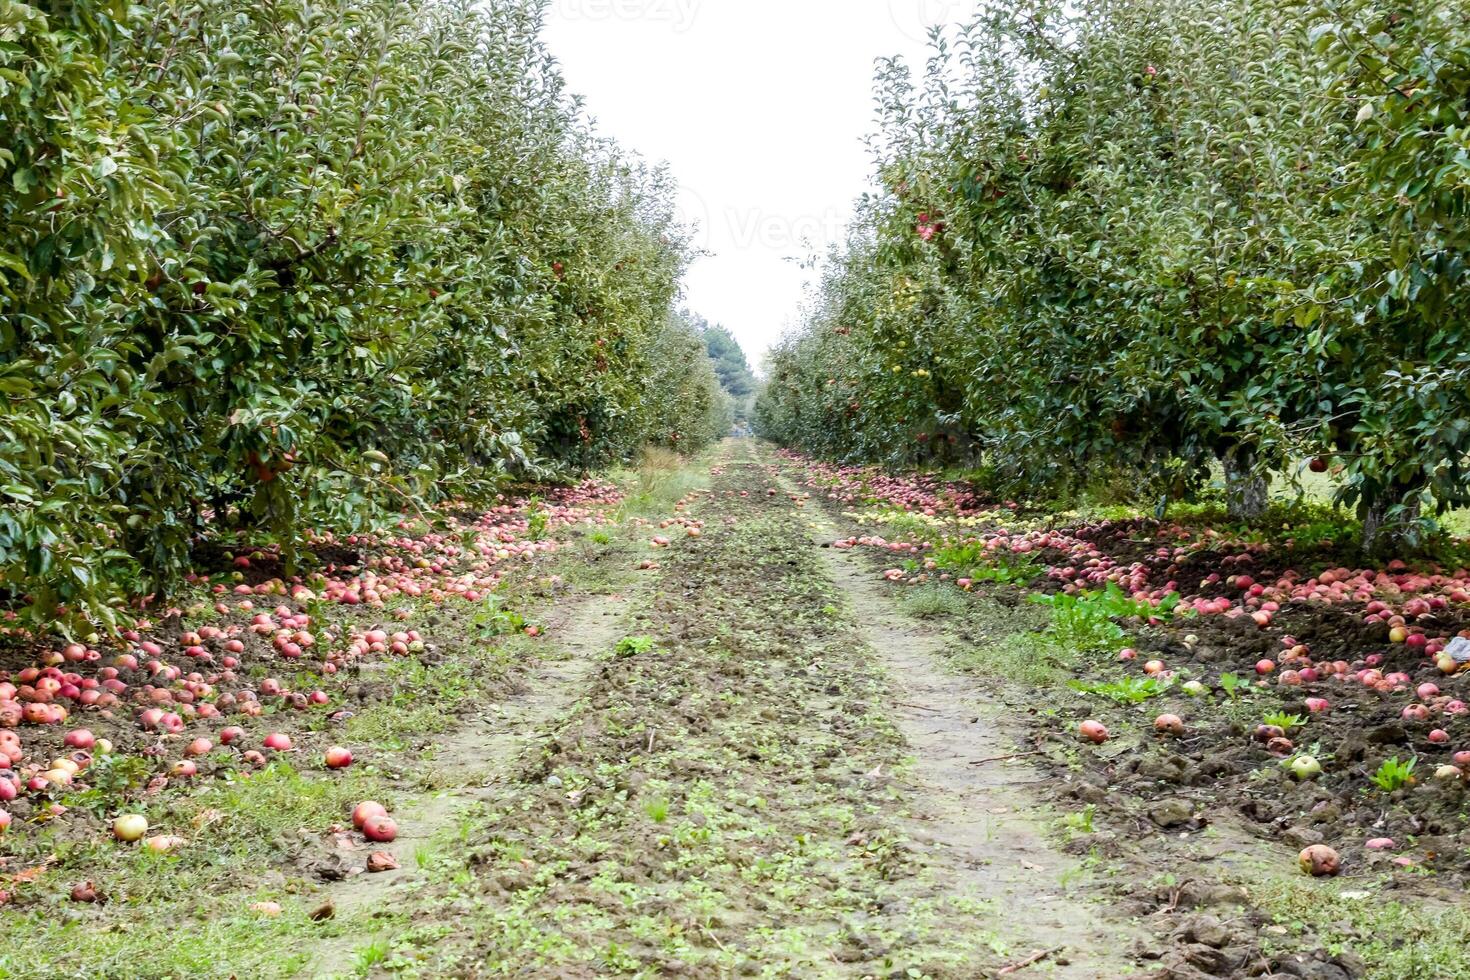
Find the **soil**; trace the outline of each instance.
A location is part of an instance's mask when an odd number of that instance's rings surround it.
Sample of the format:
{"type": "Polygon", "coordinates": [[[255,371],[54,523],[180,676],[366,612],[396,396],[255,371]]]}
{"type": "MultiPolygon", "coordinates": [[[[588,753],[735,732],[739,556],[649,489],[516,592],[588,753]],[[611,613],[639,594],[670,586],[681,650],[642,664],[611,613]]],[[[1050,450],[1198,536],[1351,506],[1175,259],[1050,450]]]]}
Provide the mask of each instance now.
{"type": "MultiPolygon", "coordinates": [[[[1166,977],[1286,975],[1336,977],[1365,976],[1362,960],[1305,931],[1283,943],[1271,916],[1255,906],[1240,884],[1289,874],[1299,849],[1323,842],[1341,851],[1343,876],[1426,909],[1459,908],[1470,870],[1470,831],[1464,823],[1465,780],[1429,778],[1465,741],[1454,716],[1438,707],[1448,698],[1470,696],[1463,677],[1446,678],[1419,652],[1389,642],[1388,624],[1366,622],[1363,602],[1297,602],[1282,605],[1267,630],[1246,617],[1184,617],[1172,622],[1123,621],[1136,658],[1120,663],[1114,651],[1084,662],[1075,680],[1098,684],[1144,676],[1143,663],[1158,658],[1176,678],[1214,679],[1231,670],[1241,679],[1240,694],[1228,697],[1215,682],[1206,698],[1189,697],[1177,685],[1140,705],[1124,705],[1067,690],[1036,690],[999,679],[991,683],[991,706],[1006,705],[998,726],[1008,744],[994,754],[1020,753],[1049,784],[1037,796],[1095,808],[1100,832],[1085,836],[1088,851],[1105,853],[1118,877],[1118,908],[1142,917],[1156,936],[1146,955],[1166,977]],[[1403,673],[1407,678],[1384,692],[1334,679],[1287,687],[1256,676],[1253,667],[1263,657],[1292,666],[1283,648],[1306,643],[1316,664],[1342,660],[1361,669],[1368,656],[1383,674],[1403,673]],[[1371,777],[1391,758],[1418,761],[1415,784],[1392,792],[1375,787],[1371,777]],[[1294,744],[1270,747],[1255,734],[1265,715],[1298,715],[1304,727],[1289,732],[1294,744]],[[1426,680],[1444,690],[1425,720],[1406,720],[1401,712],[1426,680]],[[1282,765],[1299,752],[1310,752],[1325,765],[1321,778],[1298,782],[1282,765]],[[1087,717],[1104,721],[1114,737],[1096,749],[1080,744],[1076,726],[1087,717]],[[1187,732],[1180,738],[1155,735],[1152,719],[1168,711],[1186,718],[1187,732]],[[1330,710],[1314,714],[1306,704],[1309,697],[1330,698],[1330,710]],[[1393,838],[1396,847],[1378,851],[1364,846],[1372,838],[1393,838]],[[1452,741],[1436,745],[1428,734],[1437,727],[1450,730],[1452,741]],[[1173,880],[1165,888],[1150,886],[1162,876],[1173,880]]],[[[1059,527],[1063,534],[1097,547],[1113,566],[1147,568],[1147,582],[1178,582],[1182,591],[1207,597],[1241,594],[1225,580],[1248,571],[1259,582],[1274,582],[1294,568],[1299,579],[1351,565],[1352,555],[1332,543],[1307,548],[1223,545],[1179,559],[1158,549],[1178,540],[1179,527],[1139,520],[1059,527]]],[[[825,541],[872,541],[873,547],[831,551],[860,567],[862,581],[892,604],[917,587],[960,590],[932,564],[895,576],[893,552],[922,555],[928,545],[888,546],[889,541],[937,541],[946,534],[972,540],[986,528],[937,522],[932,532],[915,534],[910,523],[882,538],[851,509],[867,500],[940,513],[950,510],[939,496],[854,491],[853,480],[785,467],[825,507],[833,523],[822,528],[825,541]]],[[[963,601],[989,603],[991,610],[1021,609],[1029,591],[1057,594],[1063,583],[1053,576],[1021,587],[977,583],[963,601]]],[[[963,650],[994,642],[997,623],[989,616],[956,618],[947,628],[963,650]]],[[[1431,634],[1453,634],[1470,623],[1470,608],[1452,605],[1417,620],[1431,634]]],[[[1043,550],[1037,554],[1044,569],[1077,562],[1065,551],[1043,550]]],[[[1018,616],[1014,630],[1035,630],[1034,621],[1018,616]]],[[[910,662],[901,676],[922,676],[910,662]]]]}
{"type": "Polygon", "coordinates": [[[1020,788],[1039,774],[1024,766],[969,766],[1004,741],[981,692],[949,682],[936,647],[943,637],[899,626],[890,601],[853,566],[817,546],[809,513],[749,445],[740,444],[685,513],[703,525],[702,534],[658,549],[645,606],[630,610],[629,630],[652,642],[609,650],[589,680],[589,690],[540,751],[527,751],[509,780],[486,787],[488,823],[471,853],[472,887],[441,891],[445,907],[423,917],[425,935],[448,913],[475,935],[421,950],[423,970],[468,975],[492,965],[537,975],[598,976],[640,969],[650,975],[886,976],[975,977],[1040,973],[1069,977],[1122,976],[1135,970],[1134,928],[1083,897],[1079,861],[1045,839],[1050,815],[1020,788]]]}
{"type": "MultiPolygon", "coordinates": [[[[1299,848],[1326,841],[1342,851],[1346,878],[1458,909],[1436,885],[1470,882],[1461,785],[1429,778],[1394,794],[1364,792],[1366,778],[1386,757],[1420,755],[1421,774],[1451,750],[1425,748],[1429,724],[1403,720],[1404,693],[1333,684],[1332,709],[1291,734],[1325,760],[1321,778],[1296,783],[1253,730],[1267,711],[1307,714],[1308,688],[1250,684],[1249,664],[1281,653],[1283,633],[1310,643],[1316,660],[1360,660],[1370,648],[1419,683],[1426,666],[1352,606],[1284,605],[1270,631],[1244,617],[1124,624],[1139,659],[1120,664],[1111,652],[1080,660],[1079,681],[1137,676],[1154,655],[1179,674],[1211,679],[1233,669],[1246,680],[1237,698],[1188,699],[1177,685],[1138,706],[963,670],[968,655],[997,637],[1039,628],[1025,589],[989,585],[962,593],[935,568],[892,576],[893,551],[830,546],[870,531],[847,510],[864,492],[852,481],[839,490],[751,442],[730,442],[699,489],[651,519],[608,516],[617,495],[602,486],[552,528],[567,550],[526,548],[494,586],[494,604],[446,602],[415,621],[428,637],[414,675],[383,654],[354,659],[330,682],[331,708],[295,709],[288,698],[248,724],[252,740],[290,717],[303,770],[361,714],[413,708],[411,684],[476,679],[456,700],[436,701],[434,730],[399,732],[394,745],[355,745],[370,762],[364,784],[391,801],[400,832],[391,846],[368,845],[346,822],[351,796],[289,841],[250,842],[260,874],[231,873],[215,895],[241,909],[265,893],[287,904],[286,956],[222,949],[200,976],[251,975],[710,977],[1283,977],[1346,980],[1373,975],[1340,938],[1280,925],[1253,884],[1294,871],[1299,848]],[[908,603],[918,583],[946,591],[943,615],[917,620],[908,603]],[[1105,721],[1115,738],[1095,748],[1074,734],[1084,717],[1105,721]],[[1151,719],[1164,710],[1187,718],[1184,737],[1156,736],[1151,719]],[[1368,851],[1363,840],[1395,836],[1399,850],[1368,851]],[[371,852],[387,851],[393,870],[367,871],[371,852]],[[532,626],[489,617],[512,607],[532,626]]],[[[1122,564],[1148,565],[1151,575],[1195,581],[1239,571],[1214,552],[1155,563],[1160,524],[1068,528],[1122,564]]],[[[447,556],[440,584],[456,582],[455,537],[427,534],[406,544],[371,541],[316,556],[331,573],[395,567],[394,547],[447,556]]],[[[981,496],[956,485],[893,479],[881,491],[971,524],[985,512],[981,496]]],[[[120,713],[86,715],[126,755],[177,752],[179,740],[142,732],[120,713]]],[[[106,835],[103,820],[75,807],[66,816],[57,875],[85,870],[87,841],[106,835]]],[[[281,667],[270,634],[239,633],[252,686],[274,669],[304,691],[319,677],[281,667]]],[[[95,943],[154,900],[137,884],[124,903],[72,918],[95,943]]],[[[514,547],[527,538],[527,507],[458,519],[514,547]]],[[[333,613],[334,629],[396,628],[384,613],[354,607],[333,613]]],[[[60,880],[19,891],[23,909],[66,909],[60,880]]],[[[187,807],[190,786],[174,780],[146,789],[157,812],[187,807]]],[[[279,574],[268,551],[238,569],[222,548],[215,565],[266,583],[279,574]]],[[[49,755],[66,727],[23,729],[28,748],[49,755]]],[[[1259,551],[1251,571],[1262,578],[1305,559],[1259,551]]],[[[231,759],[204,759],[198,784],[236,778],[231,759]]],[[[0,669],[19,671],[37,652],[20,644],[6,649],[0,669]]],[[[29,834],[38,802],[8,804],[29,834]]],[[[176,638],[160,658],[184,658],[176,638]]]]}
{"type": "MultiPolygon", "coordinates": [[[[245,542],[229,547],[215,541],[202,541],[194,547],[191,557],[198,574],[212,575],[217,578],[238,574],[240,582],[253,586],[286,576],[286,561],[277,549],[251,547],[245,542]],[[242,566],[236,562],[243,556],[250,564],[242,566]]],[[[360,570],[366,557],[362,549],[335,544],[318,544],[297,556],[296,575],[318,571],[329,574],[360,570]]]]}
{"type": "MultiPolygon", "coordinates": [[[[1013,730],[1004,723],[1002,709],[974,684],[948,669],[943,650],[950,640],[942,631],[922,628],[898,613],[892,596],[853,553],[828,549],[823,552],[832,578],[843,590],[866,643],[890,676],[893,716],[915,759],[905,775],[921,808],[914,813],[911,837],[930,850],[947,888],[980,895],[1004,909],[1026,908],[1025,916],[1001,916],[997,928],[1013,948],[1043,957],[1053,977],[1082,979],[1126,975],[1141,934],[1129,921],[1109,916],[1065,883],[1086,880],[1081,863],[1047,838],[1043,787],[1052,784],[1042,768],[1018,756],[1013,730]]],[[[831,542],[836,528],[824,518],[809,521],[813,545],[820,548],[831,542]]]]}
{"type": "MultiPolygon", "coordinates": [[[[529,670],[517,674],[508,696],[456,728],[432,739],[422,750],[423,763],[415,778],[401,780],[396,795],[404,801],[394,813],[404,831],[389,845],[364,844],[348,833],[328,834],[316,848],[325,857],[306,860],[326,883],[319,900],[332,903],[338,912],[364,911],[371,921],[373,910],[394,908],[408,900],[415,881],[424,877],[416,859],[462,821],[474,819],[477,810],[495,797],[494,784],[507,778],[508,769],[537,744],[553,736],[548,727],[565,715],[584,690],[594,666],[594,657],[612,647],[619,636],[628,596],[590,594],[569,599],[554,608],[544,626],[545,648],[529,670]],[[372,872],[363,858],[365,852],[392,855],[392,869],[372,872]],[[424,793],[424,784],[437,788],[424,793]]],[[[333,971],[349,960],[354,944],[349,936],[323,945],[317,954],[316,967],[319,972],[333,971]]]]}

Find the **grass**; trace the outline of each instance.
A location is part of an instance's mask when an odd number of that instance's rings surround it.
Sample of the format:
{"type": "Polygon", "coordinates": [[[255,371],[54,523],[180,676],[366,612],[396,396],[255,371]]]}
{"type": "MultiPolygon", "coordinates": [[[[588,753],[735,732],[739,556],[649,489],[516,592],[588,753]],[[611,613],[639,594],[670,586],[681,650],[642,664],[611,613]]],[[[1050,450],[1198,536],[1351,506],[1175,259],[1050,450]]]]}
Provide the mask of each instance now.
{"type": "Polygon", "coordinates": [[[359,950],[356,959],[356,963],[359,973],[365,975],[374,967],[383,964],[388,960],[391,950],[391,946],[383,940],[375,940],[359,950]]]}
{"type": "Polygon", "coordinates": [[[688,462],[673,452],[657,448],[647,448],[634,468],[613,473],[613,479],[623,490],[624,498],[613,514],[620,521],[633,517],[648,517],[668,514],[676,502],[709,485],[708,455],[693,463],[688,462]]]}
{"type": "MultiPolygon", "coordinates": [[[[459,890],[435,884],[428,895],[463,912],[421,916],[413,928],[396,934],[388,964],[420,956],[413,965],[422,975],[453,975],[464,971],[614,975],[827,975],[842,952],[870,973],[977,975],[988,955],[975,948],[970,922],[915,892],[924,861],[904,846],[904,827],[896,818],[898,789],[879,782],[828,778],[836,772],[889,773],[905,765],[905,749],[881,701],[887,680],[842,615],[843,599],[805,535],[798,511],[783,499],[725,493],[733,520],[712,535],[667,549],[614,656],[603,658],[576,713],[559,722],[551,749],[532,751],[535,778],[505,780],[463,848],[473,881],[459,890]]],[[[719,490],[764,491],[766,476],[750,461],[717,476],[719,490]]]]}
{"type": "MultiPolygon", "coordinates": [[[[354,714],[335,738],[348,745],[369,747],[352,769],[330,774],[316,771],[317,758],[283,754],[259,771],[228,774],[138,800],[137,789],[146,776],[124,762],[66,803],[96,816],[99,832],[81,837],[43,828],[33,836],[7,835],[5,874],[43,865],[46,872],[3,909],[7,932],[26,941],[0,944],[0,980],[23,977],[279,977],[304,975],[322,950],[344,942],[337,962],[315,964],[348,975],[384,969],[397,954],[377,936],[406,925],[408,911],[396,907],[338,911],[334,918],[314,923],[309,914],[323,898],[303,860],[315,851],[302,843],[344,820],[357,801],[375,798],[395,810],[409,803],[415,784],[394,774],[420,761],[397,755],[456,725],[454,708],[494,697],[514,666],[546,652],[520,633],[505,607],[533,601],[522,586],[511,583],[504,602],[450,608],[407,602],[415,622],[428,623],[440,654],[432,665],[413,657],[389,659],[363,680],[391,691],[388,699],[351,704],[354,714]],[[179,834],[190,843],[168,857],[113,842],[102,828],[121,811],[144,813],[154,834],[179,834]],[[89,906],[66,901],[72,885],[89,879],[109,901],[89,906]],[[259,901],[279,902],[282,914],[273,918],[250,910],[259,901]]],[[[411,859],[427,877],[451,876],[464,866],[448,856],[462,854],[467,830],[454,829],[461,842],[418,849],[411,859]]],[[[352,614],[335,608],[317,610],[324,625],[344,630],[352,614]]],[[[551,569],[570,572],[581,548],[569,548],[551,569]]]]}
{"type": "Polygon", "coordinates": [[[348,931],[350,918],[318,923],[310,921],[308,904],[277,884],[267,887],[259,875],[261,868],[288,852],[303,827],[322,827],[342,819],[353,802],[373,795],[392,800],[375,776],[352,770],[325,780],[304,774],[281,760],[259,772],[209,784],[187,798],[158,798],[146,810],[152,833],[178,833],[192,842],[173,856],[157,856],[143,849],[103,840],[84,842],[39,837],[32,860],[49,860],[51,886],[64,893],[71,881],[92,880],[109,901],[105,904],[72,907],[61,915],[50,902],[6,910],[8,933],[27,940],[0,948],[0,977],[289,976],[305,966],[319,940],[348,931]],[[269,919],[249,910],[252,902],[270,899],[284,906],[281,916],[269,919]],[[229,950],[229,963],[221,962],[220,950],[229,950]]]}
{"type": "MultiPolygon", "coordinates": [[[[8,912],[7,927],[14,936],[25,936],[24,946],[15,943],[0,951],[0,978],[40,977],[113,978],[183,976],[209,978],[236,976],[284,977],[296,974],[309,960],[313,941],[327,930],[310,920],[306,911],[295,907],[270,920],[245,911],[249,904],[227,907],[191,900],[170,906],[154,905],[158,915],[117,917],[117,924],[109,928],[81,929],[64,925],[61,916],[8,912]],[[46,962],[73,964],[71,968],[37,970],[37,950],[45,950],[46,962]],[[230,963],[220,963],[221,950],[229,950],[230,963]]],[[[83,922],[110,916],[110,912],[85,912],[83,922]]]]}
{"type": "Polygon", "coordinates": [[[505,636],[495,643],[486,642],[500,633],[483,631],[481,619],[505,615],[487,610],[477,612],[458,627],[465,634],[446,646],[449,657],[432,666],[410,657],[387,661],[378,677],[394,691],[388,702],[369,706],[353,716],[346,725],[344,739],[349,742],[370,743],[395,752],[404,748],[412,737],[444,732],[457,723],[455,715],[445,708],[485,695],[523,659],[534,654],[528,639],[519,634],[505,636]]]}
{"type": "Polygon", "coordinates": [[[904,613],[915,618],[927,618],[946,617],[962,615],[966,611],[967,603],[962,594],[952,587],[934,585],[916,588],[909,592],[900,602],[900,606],[904,613]]]}
{"type": "MultiPolygon", "coordinates": [[[[1298,499],[1330,508],[1340,482],[1329,474],[1316,474],[1302,467],[1301,471],[1278,475],[1272,486],[1272,497],[1284,502],[1298,499]]],[[[1435,520],[1449,534],[1459,537],[1470,536],[1470,507],[1450,511],[1435,520]]]]}
{"type": "Polygon", "coordinates": [[[1367,980],[1438,980],[1442,978],[1470,976],[1470,921],[1459,907],[1438,907],[1425,902],[1412,907],[1355,888],[1353,883],[1327,884],[1302,878],[1260,881],[1251,884],[1251,894],[1256,903],[1292,935],[1313,932],[1330,953],[1352,952],[1365,963],[1367,980]]]}
{"type": "Polygon", "coordinates": [[[1010,608],[984,595],[968,594],[968,609],[956,629],[967,643],[951,649],[950,658],[955,668],[968,673],[1010,681],[1037,688],[1062,687],[1085,666],[1080,648],[1063,645],[1049,627],[1051,617],[1038,606],[1023,604],[1010,608]]]}
{"type": "Polygon", "coordinates": [[[1024,631],[954,654],[954,665],[967,672],[1003,679],[1038,688],[1059,687],[1075,676],[1082,664],[1079,654],[1073,649],[1060,645],[1051,636],[1024,631]]]}

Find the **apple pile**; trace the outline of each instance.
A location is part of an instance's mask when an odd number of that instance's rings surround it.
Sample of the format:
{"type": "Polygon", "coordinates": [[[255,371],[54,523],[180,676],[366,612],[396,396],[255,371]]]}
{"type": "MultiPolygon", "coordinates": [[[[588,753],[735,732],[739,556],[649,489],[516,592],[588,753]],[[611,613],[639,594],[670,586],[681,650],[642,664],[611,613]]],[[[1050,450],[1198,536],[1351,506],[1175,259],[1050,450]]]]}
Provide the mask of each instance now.
{"type": "MultiPolygon", "coordinates": [[[[359,662],[424,655],[432,645],[423,632],[401,621],[411,614],[399,608],[392,623],[375,622],[388,602],[407,596],[433,604],[483,601],[511,575],[561,547],[568,528],[607,524],[606,508],[621,499],[615,486],[593,480],[547,493],[539,503],[505,500],[469,521],[455,516],[460,505],[450,505],[438,530],[406,517],[389,534],[313,535],[311,548],[329,554],[351,549],[356,565],[328,564],[317,574],[287,578],[272,573],[280,564],[280,550],[266,545],[227,552],[228,571],[187,576],[199,601],[188,607],[149,611],[141,602],[138,617],[110,641],[95,635],[76,642],[49,642],[13,626],[0,625],[11,651],[28,651],[29,664],[0,672],[0,830],[13,833],[33,815],[64,816],[66,794],[87,787],[94,758],[113,754],[142,756],[153,774],[144,792],[151,793],[219,771],[260,769],[275,755],[296,752],[299,733],[322,728],[315,715],[337,715],[344,697],[331,680],[359,662]],[[324,603],[361,609],[340,611],[331,623],[323,618],[324,603]]],[[[147,820],[127,813],[113,829],[119,840],[142,840],[147,820]]],[[[352,766],[353,752],[333,744],[319,758],[325,771],[352,766]]],[[[165,836],[146,846],[168,852],[180,844],[165,836]]],[[[680,527],[703,526],[682,517],[680,527]]]]}
{"type": "Polygon", "coordinates": [[[839,466],[811,459],[783,448],[778,454],[784,461],[799,466],[810,486],[835,503],[851,506],[874,502],[906,511],[932,516],[947,514],[963,517],[983,512],[994,506],[978,495],[974,488],[959,482],[942,482],[927,474],[893,475],[872,467],[839,466]]]}
{"type": "MultiPolygon", "coordinates": [[[[1150,520],[1100,521],[1058,527],[1050,518],[1028,522],[1013,505],[988,505],[929,476],[881,474],[873,469],[824,465],[786,452],[785,461],[798,464],[806,487],[839,507],[877,507],[848,516],[865,526],[893,524],[886,511],[906,512],[901,534],[853,533],[831,543],[838,550],[862,550],[876,554],[883,579],[902,585],[950,581],[966,591],[978,587],[961,569],[941,567],[934,550],[941,546],[996,556],[998,565],[1036,563],[1035,591],[1077,593],[1115,586],[1140,604],[1157,606],[1175,595],[1193,630],[1209,634],[1209,657],[1193,656],[1202,643],[1186,626],[1150,617],[1147,654],[1128,646],[1115,655],[1125,674],[1164,681],[1185,672],[1173,695],[1202,701],[1197,718],[1166,711],[1153,717],[1153,740],[1185,738],[1192,746],[1232,738],[1222,717],[1206,715],[1213,691],[1225,698],[1225,686],[1205,682],[1229,672],[1253,690],[1262,716],[1276,711],[1305,718],[1311,736],[1263,725],[1243,733],[1263,759],[1274,757],[1300,793],[1321,781],[1333,792],[1375,793],[1369,777],[1383,756],[1370,756],[1367,766],[1348,766],[1333,758],[1336,747],[1324,742],[1322,759],[1303,748],[1315,745],[1339,710],[1361,727],[1406,732],[1407,741],[1393,743],[1402,758],[1441,756],[1440,764],[1420,769],[1434,777],[1423,785],[1425,806],[1442,797],[1450,807],[1470,775],[1470,677],[1470,628],[1470,571],[1390,560],[1377,567],[1348,566],[1296,550],[1294,541],[1245,541],[1212,527],[1150,520]]],[[[1334,875],[1341,864],[1336,853],[1326,846],[1303,853],[1303,869],[1314,875],[1334,875]]],[[[1074,730],[1077,738],[1098,745],[1115,737],[1101,719],[1086,718],[1074,730]]],[[[1114,728],[1148,721],[1106,719],[1114,728]]],[[[1334,555],[1329,541],[1319,554],[1334,555]]]]}
{"type": "Polygon", "coordinates": [[[376,843],[390,843],[397,838],[397,825],[383,805],[373,801],[364,801],[354,808],[352,816],[354,827],[360,831],[368,841],[376,843]]]}

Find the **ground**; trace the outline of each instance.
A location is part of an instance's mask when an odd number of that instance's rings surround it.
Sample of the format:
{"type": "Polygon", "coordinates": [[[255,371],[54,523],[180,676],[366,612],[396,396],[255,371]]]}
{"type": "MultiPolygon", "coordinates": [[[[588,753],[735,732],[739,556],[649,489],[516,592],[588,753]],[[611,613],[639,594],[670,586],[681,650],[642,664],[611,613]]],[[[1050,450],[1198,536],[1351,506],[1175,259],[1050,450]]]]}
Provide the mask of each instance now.
{"type": "MultiPolygon", "coordinates": [[[[905,514],[856,506],[837,477],[743,439],[704,459],[544,501],[515,500],[493,515],[466,514],[452,535],[418,528],[340,548],[311,592],[271,593],[280,573],[267,554],[242,567],[241,582],[144,629],[132,643],[158,642],[161,664],[242,637],[241,663],[166,699],[122,669],[128,692],[179,709],[182,731],[140,730],[128,710],[79,709],[63,724],[21,729],[30,758],[66,753],[61,733],[83,723],[117,743],[113,756],[96,751],[69,786],[49,785],[8,804],[17,819],[0,840],[8,944],[0,952],[0,977],[454,976],[1057,977],[1453,977],[1470,970],[1457,891],[1463,860],[1459,796],[1437,785],[1425,802],[1362,796],[1363,778],[1295,785],[1247,728],[1277,688],[1208,695],[1220,718],[1174,690],[1109,700],[1065,686],[1064,679],[1102,684],[1114,657],[1058,638],[1054,615],[1002,581],[984,589],[922,564],[934,548],[913,546],[909,568],[892,569],[894,549],[856,542],[916,532],[905,514]],[[192,738],[217,738],[222,722],[190,711],[228,690],[234,707],[263,697],[265,710],[229,716],[251,746],[290,723],[293,746],[254,760],[213,745],[193,778],[170,769],[192,738]],[[345,652],[331,672],[289,655],[295,614],[345,652]],[[121,812],[147,813],[151,832],[182,838],[164,854],[112,839],[110,821],[121,812]],[[1297,851],[1321,840],[1343,847],[1344,876],[1312,879],[1296,869],[1297,851]],[[350,819],[356,803],[381,801],[399,826],[392,843],[369,844],[350,819]],[[1167,703],[1200,729],[1175,742],[1156,736],[1150,721],[1167,703]],[[1345,844],[1370,832],[1399,838],[1407,864],[1345,844]],[[1100,747],[1079,740],[1074,723],[1095,714],[1115,735],[1100,747]],[[351,748],[353,766],[334,772],[321,763],[326,745],[351,748]],[[247,593],[281,605],[263,627],[247,593]],[[316,687],[325,705],[291,701],[316,687]]],[[[1131,643],[1185,674],[1273,642],[1224,618],[1172,628],[1116,616],[1107,644],[1131,643]]],[[[1311,736],[1376,761],[1405,730],[1353,748],[1354,711],[1344,702],[1311,736]]],[[[41,650],[16,644],[3,665],[15,674],[41,650]]]]}

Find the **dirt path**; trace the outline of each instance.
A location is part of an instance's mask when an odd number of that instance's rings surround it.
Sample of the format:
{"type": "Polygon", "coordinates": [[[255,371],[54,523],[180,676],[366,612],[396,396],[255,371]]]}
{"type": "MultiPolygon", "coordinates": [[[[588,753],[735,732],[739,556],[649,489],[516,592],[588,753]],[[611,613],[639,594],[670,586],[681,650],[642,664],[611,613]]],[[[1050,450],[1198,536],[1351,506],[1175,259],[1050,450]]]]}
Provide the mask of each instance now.
{"type": "MultiPolygon", "coordinates": [[[[586,691],[598,656],[609,651],[618,639],[629,603],[626,594],[609,595],[587,594],[559,604],[549,612],[540,658],[518,678],[514,693],[504,701],[486,706],[481,715],[433,739],[421,772],[405,790],[410,795],[394,814],[402,832],[392,844],[357,849],[343,857],[354,873],[323,889],[322,902],[330,902],[340,916],[377,908],[391,909],[409,898],[408,891],[425,878],[425,867],[461,823],[471,819],[474,808],[487,806],[513,766],[546,740],[586,691]],[[367,849],[387,851],[398,865],[395,870],[368,874],[360,873],[367,849]],[[431,793],[416,789],[424,785],[439,787],[431,793]]],[[[317,954],[312,976],[338,975],[361,942],[360,938],[325,942],[317,954]]]]}
{"type": "MultiPolygon", "coordinates": [[[[1004,674],[987,679],[961,672],[980,635],[1029,636],[1035,622],[999,603],[972,618],[957,592],[930,585],[906,591],[883,581],[875,555],[830,545],[854,532],[846,518],[811,507],[806,518],[813,548],[820,550],[874,656],[889,671],[894,720],[913,750],[914,838],[929,843],[945,888],[964,889],[1020,913],[1001,918],[998,930],[1010,946],[1044,952],[1055,976],[1080,978],[1146,975],[1157,980],[1294,976],[1341,980],[1363,975],[1360,961],[1303,930],[1288,928],[1256,905],[1259,894],[1299,888],[1295,846],[1248,827],[1238,813],[1198,787],[1171,785],[1151,799],[1139,799],[1105,767],[1090,773],[1077,765],[1076,745],[1052,725],[1028,723],[1048,713],[1046,688],[1031,688],[1004,674]],[[943,616],[933,627],[912,617],[909,608],[943,616]]],[[[775,464],[766,470],[801,505],[809,501],[796,473],[775,464]]]]}
{"type": "Polygon", "coordinates": [[[1065,891],[1077,867],[1043,843],[1032,807],[1012,784],[1030,778],[1027,770],[968,766],[1004,740],[934,662],[934,639],[896,625],[884,597],[864,586],[861,575],[813,545],[810,513],[796,506],[750,443],[736,443],[688,512],[705,530],[649,552],[660,565],[623,619],[628,635],[603,634],[596,645],[616,650],[585,677],[585,697],[544,701],[533,726],[550,737],[505,748],[519,757],[479,793],[461,875],[431,886],[416,928],[399,937],[395,949],[424,975],[870,977],[1125,976],[1127,937],[1065,891]]]}
{"type": "MultiPolygon", "coordinates": [[[[1041,798],[1027,790],[1049,780],[1039,768],[1013,756],[1018,752],[1014,735],[1001,724],[1001,710],[972,679],[963,678],[944,666],[945,634],[920,627],[898,610],[894,599],[854,553],[829,548],[837,529],[817,510],[807,516],[813,548],[820,548],[829,572],[846,597],[862,637],[891,679],[891,715],[913,752],[913,763],[904,775],[913,792],[914,839],[928,849],[944,887],[973,894],[1012,912],[991,925],[1003,944],[1026,959],[1043,953],[1051,976],[1082,979],[1121,976],[1131,971],[1128,949],[1134,936],[1126,923],[1106,919],[1096,905],[1070,892],[1087,874],[1080,862],[1051,845],[1043,835],[1048,816],[1041,798]]],[[[787,493],[800,493],[787,479],[781,482],[787,493]]]]}

